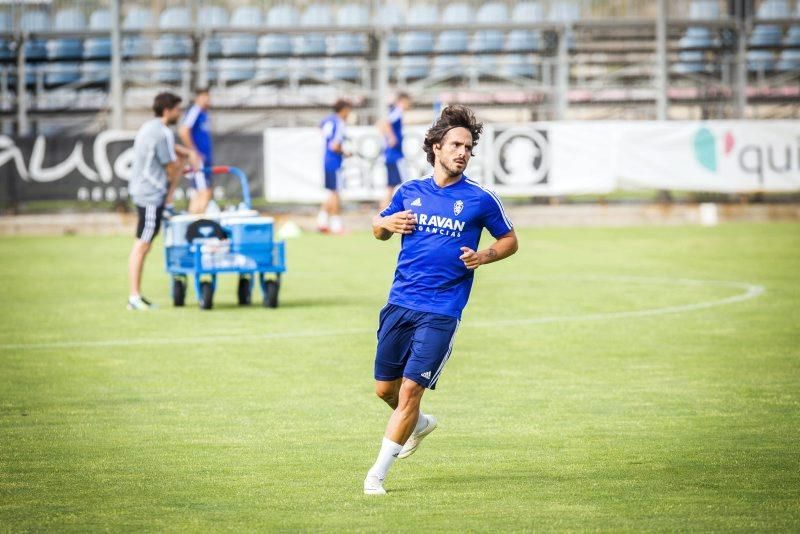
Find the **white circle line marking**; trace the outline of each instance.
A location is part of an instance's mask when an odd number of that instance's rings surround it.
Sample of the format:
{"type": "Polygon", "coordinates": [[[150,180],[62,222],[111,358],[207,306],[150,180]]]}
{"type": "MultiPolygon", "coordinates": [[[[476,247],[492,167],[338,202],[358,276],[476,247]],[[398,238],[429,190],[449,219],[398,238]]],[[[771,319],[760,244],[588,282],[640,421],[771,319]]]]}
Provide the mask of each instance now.
{"type": "MultiPolygon", "coordinates": [[[[474,321],[461,325],[467,328],[489,328],[499,326],[604,320],[608,319],[631,318],[687,312],[738,303],[756,298],[764,293],[765,288],[760,285],[741,282],[710,280],[657,278],[625,276],[616,277],[608,276],[542,276],[533,278],[548,279],[614,281],[654,284],[711,285],[736,288],[745,290],[733,296],[687,304],[645,309],[566,316],[550,316],[514,319],[502,319],[486,321],[474,321]]],[[[194,344],[200,342],[220,342],[233,340],[260,340],[298,338],[314,338],[375,333],[375,329],[352,328],[327,331],[303,331],[256,334],[203,336],[184,338],[125,339],[88,341],[60,341],[36,343],[22,343],[0,344],[0,350],[25,350],[71,348],[120,347],[151,345],[171,345],[194,344]]]]}

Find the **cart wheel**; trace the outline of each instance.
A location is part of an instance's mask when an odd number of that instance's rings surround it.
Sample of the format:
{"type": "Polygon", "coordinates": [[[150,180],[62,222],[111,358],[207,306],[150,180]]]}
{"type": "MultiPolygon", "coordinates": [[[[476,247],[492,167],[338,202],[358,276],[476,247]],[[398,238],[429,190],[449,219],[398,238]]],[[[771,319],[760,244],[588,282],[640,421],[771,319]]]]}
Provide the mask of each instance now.
{"type": "Polygon", "coordinates": [[[239,305],[249,305],[251,302],[251,292],[250,290],[251,282],[250,278],[244,276],[239,278],[237,295],[238,293],[238,301],[239,305]]]}
{"type": "Polygon", "coordinates": [[[279,285],[277,281],[273,280],[269,280],[265,282],[264,291],[264,295],[263,306],[271,308],[278,308],[278,301],[279,285]]]}
{"type": "Polygon", "coordinates": [[[213,305],[213,288],[211,282],[202,282],[200,286],[201,290],[201,296],[200,305],[201,309],[211,309],[213,305]]]}
{"type": "Polygon", "coordinates": [[[185,280],[179,277],[174,277],[172,280],[172,297],[174,306],[178,307],[182,307],[185,303],[186,289],[186,284],[185,280]]]}

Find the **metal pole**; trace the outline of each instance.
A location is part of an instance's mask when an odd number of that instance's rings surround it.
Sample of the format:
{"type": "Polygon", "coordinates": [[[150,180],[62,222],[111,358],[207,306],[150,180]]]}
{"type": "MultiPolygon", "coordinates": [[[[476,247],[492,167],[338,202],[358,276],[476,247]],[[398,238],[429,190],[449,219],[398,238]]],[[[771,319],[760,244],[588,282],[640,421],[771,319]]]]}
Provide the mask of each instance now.
{"type": "Polygon", "coordinates": [[[388,41],[389,33],[383,29],[381,29],[376,33],[378,49],[377,58],[377,63],[376,82],[374,98],[374,105],[375,121],[380,120],[383,116],[385,111],[384,108],[388,100],[388,85],[389,71],[388,64],[389,58],[388,41]]]}
{"type": "Polygon", "coordinates": [[[570,67],[567,43],[568,39],[569,27],[566,23],[559,33],[558,37],[556,87],[556,98],[555,118],[559,120],[565,120],[568,106],[568,96],[570,67]]]}
{"type": "Polygon", "coordinates": [[[658,0],[658,12],[656,22],[656,116],[659,121],[663,121],[668,119],[668,82],[667,47],[667,4],[666,0],[658,0]]]}
{"type": "Polygon", "coordinates": [[[736,31],[737,45],[735,79],[735,107],[736,117],[741,119],[745,118],[747,105],[747,76],[746,53],[747,27],[748,29],[749,15],[741,18],[737,21],[736,31]]]}
{"type": "Polygon", "coordinates": [[[209,78],[208,73],[208,42],[211,36],[206,32],[200,33],[199,41],[198,62],[197,79],[195,88],[208,88],[208,82],[209,78]]]}
{"type": "Polygon", "coordinates": [[[26,136],[30,134],[30,124],[28,118],[28,109],[29,105],[26,84],[27,79],[25,56],[25,46],[26,36],[20,34],[18,39],[17,62],[17,134],[20,136],[26,136]]]}
{"type": "Polygon", "coordinates": [[[111,121],[111,127],[114,129],[124,129],[124,111],[122,70],[121,65],[122,61],[121,38],[121,0],[111,0],[110,4],[111,18],[111,62],[110,95],[112,112],[111,121]]]}

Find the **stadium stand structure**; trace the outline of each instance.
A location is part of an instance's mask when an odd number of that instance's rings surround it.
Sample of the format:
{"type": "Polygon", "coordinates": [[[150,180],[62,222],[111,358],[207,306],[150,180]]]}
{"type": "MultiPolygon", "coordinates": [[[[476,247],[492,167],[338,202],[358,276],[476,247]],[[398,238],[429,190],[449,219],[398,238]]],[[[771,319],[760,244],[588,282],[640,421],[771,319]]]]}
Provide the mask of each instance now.
{"type": "Polygon", "coordinates": [[[533,119],[592,118],[728,118],[752,116],[798,116],[800,105],[800,2],[785,0],[738,1],[696,0],[673,2],[660,14],[657,2],[638,0],[598,2],[563,0],[403,2],[287,3],[203,1],[165,2],[121,1],[121,98],[115,98],[111,88],[113,3],[98,1],[90,4],[57,0],[51,3],[22,3],[0,8],[0,109],[4,130],[24,133],[57,114],[112,116],[108,107],[121,106],[126,110],[144,109],[155,91],[173,89],[188,99],[194,87],[211,86],[216,109],[232,113],[289,109],[315,118],[337,95],[347,95],[362,109],[361,120],[370,123],[382,109],[390,87],[409,91],[422,106],[440,101],[468,103],[480,107],[522,109],[533,119]],[[665,36],[660,48],[660,23],[665,36]]]}

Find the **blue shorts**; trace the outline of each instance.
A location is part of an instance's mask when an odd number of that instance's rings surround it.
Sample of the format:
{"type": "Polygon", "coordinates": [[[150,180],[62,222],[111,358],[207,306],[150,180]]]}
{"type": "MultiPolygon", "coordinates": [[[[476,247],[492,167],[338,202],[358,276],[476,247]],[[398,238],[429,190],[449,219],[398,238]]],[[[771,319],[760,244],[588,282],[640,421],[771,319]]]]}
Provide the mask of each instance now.
{"type": "Polygon", "coordinates": [[[339,169],[333,170],[325,169],[325,188],[332,191],[339,191],[339,169]]]}
{"type": "Polygon", "coordinates": [[[379,327],[377,335],[378,339],[374,370],[375,379],[381,381],[391,381],[404,377],[409,379],[426,388],[435,389],[438,379],[451,353],[455,334],[460,322],[457,318],[433,313],[416,311],[392,304],[388,304],[381,310],[379,327]]]}
{"type": "Polygon", "coordinates": [[[387,174],[387,185],[391,187],[397,186],[406,181],[407,175],[405,165],[405,160],[401,158],[395,162],[386,162],[387,174]]]}
{"type": "Polygon", "coordinates": [[[211,173],[207,173],[203,170],[197,170],[192,176],[191,182],[194,189],[198,191],[203,191],[212,188],[212,177],[211,173]]]}

